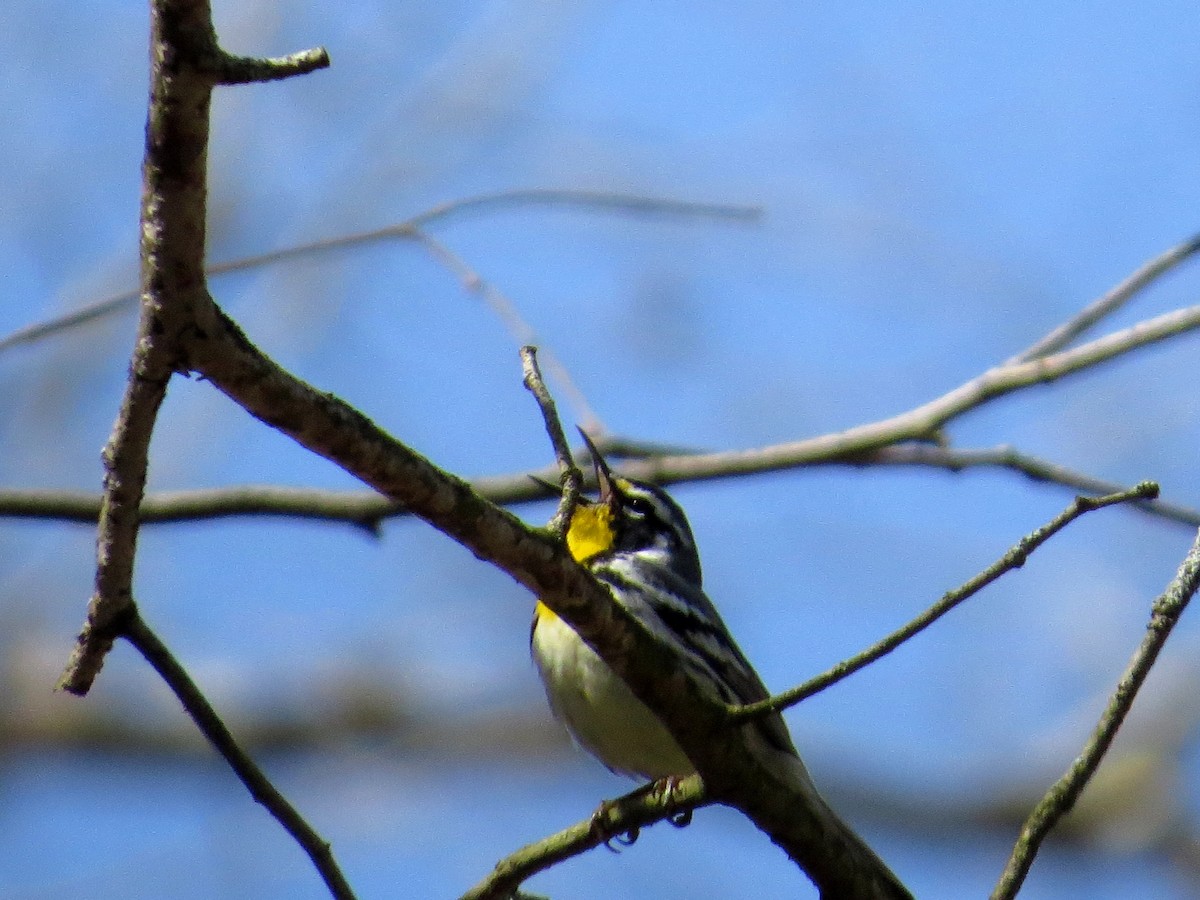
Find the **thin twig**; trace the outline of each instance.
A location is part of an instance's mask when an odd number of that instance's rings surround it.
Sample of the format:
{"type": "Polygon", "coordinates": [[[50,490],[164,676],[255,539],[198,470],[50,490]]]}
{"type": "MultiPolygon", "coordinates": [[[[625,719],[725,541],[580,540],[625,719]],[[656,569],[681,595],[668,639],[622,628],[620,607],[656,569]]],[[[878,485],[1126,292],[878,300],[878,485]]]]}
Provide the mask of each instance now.
{"type": "Polygon", "coordinates": [[[606,432],[592,436],[593,441],[606,460],[625,459],[655,459],[670,456],[691,456],[702,455],[702,452],[694,447],[634,438],[606,432]]]}
{"type": "MultiPolygon", "coordinates": [[[[873,466],[923,466],[957,472],[971,468],[1003,468],[1023,475],[1036,482],[1057,484],[1095,497],[1129,490],[1127,486],[1098,478],[1023,452],[1011,446],[1001,446],[990,448],[955,448],[916,442],[885,447],[849,462],[856,465],[873,466]]],[[[1200,510],[1161,499],[1162,498],[1134,500],[1129,505],[1147,514],[1194,527],[1200,527],[1200,510]]]]}
{"type": "MultiPolygon", "coordinates": [[[[370,490],[329,490],[263,485],[246,485],[221,488],[156,492],[145,496],[138,511],[142,524],[164,524],[230,517],[280,517],[349,523],[377,536],[381,521],[410,515],[408,509],[370,490]]],[[[1035,481],[1055,484],[1097,496],[1127,490],[1126,486],[1093,477],[1008,447],[956,449],[908,442],[849,459],[801,460],[780,465],[780,469],[830,465],[875,466],[923,466],[955,472],[970,468],[995,467],[1017,472],[1035,481]]],[[[96,492],[23,489],[0,490],[0,518],[43,519],[94,525],[100,514],[102,496],[96,492]]],[[[469,483],[479,495],[497,504],[512,505],[561,497],[561,490],[549,490],[545,484],[561,476],[561,470],[551,466],[536,471],[477,478],[469,483]]],[[[1133,501],[1130,505],[1150,515],[1191,526],[1200,526],[1200,510],[1161,499],[1133,501]]],[[[637,459],[655,458],[653,452],[679,453],[679,449],[604,436],[596,442],[606,458],[626,455],[610,446],[638,448],[637,459]]],[[[662,475],[667,482],[687,481],[689,476],[669,470],[662,475]]]]}
{"type": "Polygon", "coordinates": [[[130,307],[135,303],[139,296],[137,289],[120,293],[86,305],[74,311],[20,328],[10,333],[0,341],[0,353],[20,345],[34,343],[42,339],[89,323],[130,307]]]}
{"type": "Polygon", "coordinates": [[[736,724],[769,713],[786,709],[827,688],[886,655],[1009,571],[1022,567],[1030,554],[1073,521],[1088,512],[1109,506],[1152,497],[1158,493],[1158,486],[1151,482],[1143,482],[1129,490],[1102,497],[1078,497],[1060,514],[1022,539],[993,564],[959,587],[949,592],[920,615],[868,648],[798,686],[760,702],[739,707],[731,711],[730,722],[736,724]]]}
{"type": "Polygon", "coordinates": [[[662,482],[685,479],[705,479],[743,473],[772,471],[804,463],[846,459],[904,441],[929,441],[937,437],[948,423],[1001,397],[1038,384],[1048,383],[1092,368],[1135,350],[1200,328],[1200,305],[1169,312],[1069,350],[1029,362],[995,367],[927,403],[887,419],[861,425],[836,433],[748,450],[714,453],[701,456],[674,456],[630,462],[626,470],[634,476],[662,482]]]}
{"type": "Polygon", "coordinates": [[[674,790],[667,792],[655,792],[641,788],[607,804],[596,814],[603,817],[599,823],[590,817],[558,833],[523,847],[501,860],[486,878],[463,895],[461,900],[507,900],[524,881],[558,863],[594,848],[605,842],[605,835],[637,834],[639,830],[668,818],[677,813],[704,805],[703,781],[697,776],[691,776],[680,781],[674,790]]]}
{"type": "Polygon", "coordinates": [[[436,220],[441,221],[461,214],[491,207],[506,207],[538,205],[606,209],[620,213],[682,217],[697,217],[738,222],[755,222],[762,218],[762,207],[753,205],[708,203],[639,195],[620,192],[571,189],[533,188],[507,190],[481,194],[444,203],[417,214],[407,221],[418,228],[436,220]]]}
{"type": "Polygon", "coordinates": [[[354,893],[335,860],[330,847],[276,788],[248,755],[241,749],[227,727],[182,666],[133,608],[132,615],[121,633],[151,665],[180,701],[188,715],[215,750],[225,759],[254,799],[268,811],[305,851],[333,896],[342,900],[354,900],[354,893]]]}
{"type": "Polygon", "coordinates": [[[1200,535],[1198,535],[1175,576],[1161,596],[1154,602],[1143,640],[1132,656],[1087,744],[1065,774],[1053,785],[1026,820],[1003,873],[991,895],[992,900],[1010,900],[1017,895],[1045,838],[1064,814],[1070,811],[1102,760],[1171,632],[1200,585],[1200,535]]]}
{"type": "Polygon", "coordinates": [[[1077,337],[1119,309],[1132,298],[1168,272],[1175,268],[1200,250],[1200,235],[1196,235],[1144,264],[1124,280],[1066,322],[1060,325],[1021,353],[1009,360],[1007,364],[1018,364],[1046,356],[1067,346],[1077,337]]]}
{"type": "MultiPolygon", "coordinates": [[[[435,257],[444,267],[456,275],[465,290],[478,295],[499,318],[514,340],[522,346],[538,346],[540,342],[538,335],[509,298],[492,284],[483,278],[461,257],[443,243],[422,230],[413,229],[413,237],[435,257]]],[[[590,430],[602,430],[600,419],[566,368],[553,352],[543,347],[540,352],[545,365],[581,419],[582,426],[590,430]]]]}
{"type": "MultiPolygon", "coordinates": [[[[1071,351],[1063,361],[1056,356],[1039,363],[1045,367],[1058,360],[1056,367],[1038,372],[1039,362],[1021,364],[1016,376],[1002,366],[925,405],[891,418],[833,434],[757,448],[704,454],[682,453],[675,449],[603,436],[597,443],[609,454],[637,456],[623,467],[631,474],[665,483],[777,471],[813,465],[872,462],[929,465],[953,470],[970,466],[998,465],[1032,477],[1095,493],[1107,492],[1115,485],[1002,447],[995,450],[954,450],[919,440],[930,426],[939,426],[1004,394],[1105,361],[1153,341],[1165,339],[1200,326],[1200,308],[1195,307],[1156,318],[1071,351]]],[[[358,496],[281,488],[248,487],[154,495],[144,502],[140,520],[161,522],[232,515],[278,515],[349,520],[373,529],[383,517],[407,514],[401,507],[364,492],[358,496]]],[[[75,492],[0,491],[0,516],[95,521],[100,507],[100,499],[75,492]]],[[[546,493],[531,486],[525,474],[481,479],[474,485],[494,502],[515,502],[544,498],[546,493]]],[[[1142,510],[1172,520],[1194,525],[1200,516],[1193,508],[1160,500],[1137,503],[1142,510]]]]}
{"type": "MultiPolygon", "coordinates": [[[[224,488],[168,491],[147,495],[138,510],[142,524],[164,524],[232,517],[280,517],[345,522],[362,528],[372,535],[377,535],[379,523],[385,519],[410,515],[406,508],[370,490],[326,490],[264,485],[244,485],[224,488]]],[[[103,496],[93,491],[0,490],[0,518],[48,519],[94,525],[99,517],[103,496]]],[[[550,493],[541,481],[557,478],[557,468],[549,467],[535,472],[475,479],[471,484],[479,494],[496,503],[513,504],[536,501],[558,496],[558,492],[550,493]]]]}
{"type": "MultiPolygon", "coordinates": [[[[538,205],[605,209],[621,213],[701,217],[732,221],[754,221],[762,215],[760,207],[701,203],[618,193],[559,189],[518,189],[480,194],[439,204],[416,214],[405,221],[381,228],[296,245],[286,248],[211,265],[204,271],[210,277],[269,265],[312,254],[393,239],[413,239],[418,228],[467,213],[491,208],[538,205]]],[[[116,294],[57,317],[16,330],[0,340],[0,353],[12,347],[33,342],[88,323],[131,306],[140,294],[135,290],[116,294]]]]}
{"type": "Polygon", "coordinates": [[[541,376],[537,360],[537,348],[528,345],[521,348],[521,354],[525,386],[534,396],[539,406],[558,464],[561,489],[561,494],[557,510],[546,528],[563,539],[582,491],[582,474],[574,461],[558,415],[555,403],[541,376]]]}

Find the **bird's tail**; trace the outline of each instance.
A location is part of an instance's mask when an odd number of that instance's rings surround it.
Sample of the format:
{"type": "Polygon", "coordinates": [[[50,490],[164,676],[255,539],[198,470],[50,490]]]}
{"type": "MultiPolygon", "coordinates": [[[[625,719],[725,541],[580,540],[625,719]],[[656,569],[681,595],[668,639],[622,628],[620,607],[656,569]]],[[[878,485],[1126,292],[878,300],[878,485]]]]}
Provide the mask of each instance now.
{"type": "Polygon", "coordinates": [[[819,890],[822,900],[913,900],[911,893],[861,837],[833,811],[817,791],[800,758],[789,754],[784,764],[789,767],[789,779],[806,799],[804,814],[796,817],[796,826],[806,832],[806,839],[798,840],[785,848],[810,877],[819,890]]]}

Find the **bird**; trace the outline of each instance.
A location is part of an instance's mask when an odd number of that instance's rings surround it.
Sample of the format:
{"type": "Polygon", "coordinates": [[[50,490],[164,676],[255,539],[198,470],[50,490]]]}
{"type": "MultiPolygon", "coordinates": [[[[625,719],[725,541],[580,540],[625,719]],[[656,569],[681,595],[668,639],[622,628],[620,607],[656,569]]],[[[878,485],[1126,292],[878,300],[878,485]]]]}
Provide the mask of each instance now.
{"type": "MultiPolygon", "coordinates": [[[[707,692],[726,705],[745,705],[769,698],[768,690],[730,634],[719,613],[703,589],[700,556],[689,522],[681,506],[660,486],[615,475],[589,436],[580,429],[591,456],[599,489],[597,500],[580,496],[564,533],[569,554],[602,584],[613,599],[677,657],[679,665],[707,692]]],[[[552,710],[578,744],[613,772],[647,780],[668,790],[697,769],[666,727],[568,623],[538,599],[530,631],[531,652],[552,710]]],[[[830,854],[838,856],[858,874],[854,894],[842,886],[828,890],[818,882],[822,900],[911,900],[911,894],[869,846],[832,809],[818,793],[778,712],[755,719],[774,766],[779,766],[818,822],[830,854]]]]}

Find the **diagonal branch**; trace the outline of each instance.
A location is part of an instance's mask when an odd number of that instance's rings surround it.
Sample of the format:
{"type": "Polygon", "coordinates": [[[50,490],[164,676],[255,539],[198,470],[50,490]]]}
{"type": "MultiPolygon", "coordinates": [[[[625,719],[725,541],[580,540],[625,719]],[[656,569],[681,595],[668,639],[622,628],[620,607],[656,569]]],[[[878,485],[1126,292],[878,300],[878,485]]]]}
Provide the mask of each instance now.
{"type": "Polygon", "coordinates": [[[462,896],[459,900],[507,900],[520,885],[533,876],[557,864],[604,844],[606,835],[637,834],[639,830],[662,821],[681,811],[695,808],[704,803],[703,781],[694,775],[680,782],[672,792],[660,792],[638,789],[601,807],[597,814],[603,818],[598,823],[595,815],[558,833],[521,848],[500,861],[489,875],[462,896]]]}
{"type": "MultiPolygon", "coordinates": [[[[497,316],[514,339],[524,347],[540,344],[537,333],[521,314],[514,303],[500,290],[473,270],[468,263],[445,244],[423,230],[414,228],[412,235],[440,264],[459,279],[464,290],[477,294],[497,316]]],[[[600,420],[563,363],[551,351],[542,349],[542,356],[549,371],[582,419],[585,429],[600,430],[600,420]]]]}
{"type": "Polygon", "coordinates": [[[276,788],[238,744],[224,723],[184,669],[158,637],[146,624],[134,608],[121,633],[152,666],[180,701],[188,715],[207,740],[227,762],[250,793],[285,829],[307,854],[333,896],[339,900],[354,900],[354,893],[334,859],[330,847],[276,788]]]}
{"type": "Polygon", "coordinates": [[[1144,264],[1117,285],[1066,322],[1058,326],[1023,352],[1012,358],[1008,363],[1021,363],[1044,357],[1067,346],[1076,338],[1110,315],[1116,312],[1130,300],[1166,274],[1200,251],[1200,235],[1195,235],[1144,264]]]}
{"type": "Polygon", "coordinates": [[[1129,490],[1098,498],[1079,497],[1059,515],[1023,538],[997,561],[961,586],[949,592],[920,615],[868,648],[802,684],[761,702],[741,707],[731,713],[731,722],[738,723],[775,711],[786,709],[831,686],[886,655],[1008,572],[1023,566],[1031,553],[1072,522],[1088,512],[1113,505],[1152,498],[1158,494],[1158,484],[1143,482],[1129,490]]]}
{"type": "Polygon", "coordinates": [[[730,474],[771,471],[797,464],[848,458],[904,441],[937,442],[944,427],[952,421],[1003,396],[1087,370],[1135,350],[1200,328],[1200,306],[1192,306],[1155,317],[1069,350],[1022,363],[1006,363],[993,368],[933,400],[888,419],[856,426],[841,432],[748,450],[716,453],[700,456],[669,456],[630,463],[626,470],[636,477],[665,482],[686,479],[706,479],[730,474]]]}
{"type": "MultiPolygon", "coordinates": [[[[699,217],[736,222],[751,222],[761,218],[762,210],[753,206],[705,203],[611,192],[570,189],[532,188],[489,192],[442,203],[418,213],[403,221],[381,228],[296,245],[278,250],[210,265],[204,270],[209,277],[266,266],[317,253],[389,240],[414,238],[420,228],[479,210],[535,205],[541,206],[595,208],[624,214],[699,217]]],[[[88,304],[71,312],[21,328],[0,339],[0,352],[78,327],[130,307],[139,297],[138,291],[126,291],[88,304]]],[[[298,73],[288,69],[318,63],[323,50],[314,50],[279,60],[253,61],[265,64],[264,73],[282,78],[298,73]]],[[[236,81],[236,70],[228,73],[226,84],[236,81]]]]}
{"type": "Polygon", "coordinates": [[[1200,587],[1200,534],[1198,534],[1175,576],[1161,596],[1154,602],[1143,640],[1131,658],[1086,746],[1064,775],[1053,785],[1027,818],[1005,869],[991,896],[992,900],[1010,900],[1017,895],[1045,838],[1062,816],[1070,811],[1101,762],[1164,645],[1191,599],[1200,587]]]}
{"type": "MultiPolygon", "coordinates": [[[[1036,482],[1056,484],[1094,496],[1122,493],[1130,489],[1117,483],[1098,478],[1023,452],[1011,446],[1001,446],[990,448],[954,448],[923,443],[911,442],[885,447],[851,461],[866,466],[922,466],[956,472],[971,468],[1000,468],[1021,474],[1036,482]]],[[[1135,499],[1128,504],[1148,514],[1189,526],[1200,527],[1200,510],[1154,497],[1135,499]]]]}
{"type": "Polygon", "coordinates": [[[558,415],[555,403],[543,380],[537,360],[537,348],[525,345],[521,350],[525,386],[533,395],[541,411],[549,439],[554,450],[559,471],[560,487],[560,499],[555,514],[547,527],[550,532],[561,538],[565,535],[575,508],[579,501],[583,478],[582,473],[574,461],[558,415]]]}

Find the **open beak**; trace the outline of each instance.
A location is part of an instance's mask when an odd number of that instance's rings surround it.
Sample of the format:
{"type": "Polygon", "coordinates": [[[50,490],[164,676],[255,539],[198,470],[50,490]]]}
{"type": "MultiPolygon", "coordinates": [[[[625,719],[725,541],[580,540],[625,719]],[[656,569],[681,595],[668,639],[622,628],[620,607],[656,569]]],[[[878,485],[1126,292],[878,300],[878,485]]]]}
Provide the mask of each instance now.
{"type": "Polygon", "coordinates": [[[600,502],[614,507],[618,500],[618,493],[615,486],[613,476],[607,463],[594,443],[587,433],[580,428],[579,431],[591,455],[599,487],[599,498],[600,502]]]}

